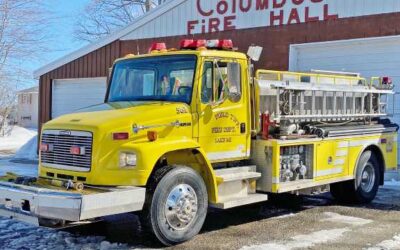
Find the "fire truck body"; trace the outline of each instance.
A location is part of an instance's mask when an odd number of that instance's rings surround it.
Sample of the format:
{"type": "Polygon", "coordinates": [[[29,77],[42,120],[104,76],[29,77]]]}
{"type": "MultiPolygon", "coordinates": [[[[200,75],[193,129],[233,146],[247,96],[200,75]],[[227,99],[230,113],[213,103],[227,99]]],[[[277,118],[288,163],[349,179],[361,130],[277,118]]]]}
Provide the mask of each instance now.
{"type": "Polygon", "coordinates": [[[43,126],[41,135],[39,178],[18,177],[11,174],[3,177],[0,183],[0,214],[22,220],[53,226],[60,226],[114,214],[139,211],[144,225],[164,244],[171,245],[183,242],[195,236],[201,229],[209,206],[224,209],[268,200],[268,193],[311,193],[329,191],[339,200],[355,202],[369,202],[374,198],[379,186],[383,184],[385,170],[397,168],[397,126],[387,119],[387,97],[393,93],[393,86],[389,78],[374,78],[369,81],[358,76],[338,73],[298,73],[260,70],[254,73],[251,59],[257,59],[258,48],[249,49],[249,56],[234,51],[230,40],[183,40],[180,50],[167,50],[164,44],[154,44],[149,55],[130,55],[115,61],[105,103],[54,119],[43,126]]]}

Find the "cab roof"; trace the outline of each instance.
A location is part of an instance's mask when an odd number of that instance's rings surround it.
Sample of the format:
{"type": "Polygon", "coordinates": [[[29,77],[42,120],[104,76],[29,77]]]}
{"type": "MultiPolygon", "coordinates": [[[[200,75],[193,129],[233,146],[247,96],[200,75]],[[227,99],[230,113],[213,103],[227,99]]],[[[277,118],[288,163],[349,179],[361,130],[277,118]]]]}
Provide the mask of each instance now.
{"type": "Polygon", "coordinates": [[[120,61],[133,59],[138,58],[156,57],[158,56],[181,55],[195,55],[199,57],[210,57],[229,58],[242,59],[246,60],[247,56],[243,53],[234,51],[222,50],[209,49],[205,49],[203,50],[175,50],[161,51],[157,51],[145,54],[139,55],[129,54],[122,58],[115,60],[115,63],[120,61]]]}

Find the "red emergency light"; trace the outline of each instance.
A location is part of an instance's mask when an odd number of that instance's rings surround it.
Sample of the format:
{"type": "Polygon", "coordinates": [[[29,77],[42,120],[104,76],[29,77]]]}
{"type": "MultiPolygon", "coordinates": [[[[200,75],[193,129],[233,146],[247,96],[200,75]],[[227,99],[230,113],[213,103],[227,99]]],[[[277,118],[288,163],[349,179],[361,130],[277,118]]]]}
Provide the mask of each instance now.
{"type": "Polygon", "coordinates": [[[385,85],[391,85],[392,83],[392,79],[391,78],[386,76],[387,77],[382,77],[382,84],[385,85]]]}
{"type": "Polygon", "coordinates": [[[185,39],[180,42],[180,48],[183,49],[195,49],[203,47],[207,46],[206,45],[206,40],[200,39],[201,40],[185,39]]]}
{"type": "Polygon", "coordinates": [[[227,50],[232,50],[233,48],[233,44],[232,40],[226,39],[222,40],[208,40],[206,46],[208,48],[218,49],[227,50]]]}
{"type": "Polygon", "coordinates": [[[210,49],[227,50],[233,50],[233,44],[232,40],[227,39],[221,40],[215,39],[217,40],[206,40],[202,39],[198,40],[189,39],[185,39],[180,42],[180,48],[183,49],[193,49],[206,48],[210,49]]]}
{"type": "Polygon", "coordinates": [[[162,42],[163,43],[155,42],[157,43],[153,43],[150,48],[149,50],[150,52],[157,51],[166,51],[167,49],[166,44],[162,42]]]}
{"type": "Polygon", "coordinates": [[[116,132],[118,133],[113,133],[113,140],[125,140],[129,139],[129,133],[127,132],[116,132]]]}

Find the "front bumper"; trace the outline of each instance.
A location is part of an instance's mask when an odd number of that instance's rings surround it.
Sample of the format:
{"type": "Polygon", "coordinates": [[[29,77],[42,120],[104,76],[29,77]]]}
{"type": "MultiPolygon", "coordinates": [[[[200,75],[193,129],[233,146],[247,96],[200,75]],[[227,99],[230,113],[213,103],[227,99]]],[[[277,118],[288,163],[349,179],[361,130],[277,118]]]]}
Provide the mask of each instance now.
{"type": "Polygon", "coordinates": [[[145,199],[145,188],[138,187],[110,188],[91,188],[90,193],[86,194],[74,193],[66,191],[53,190],[49,188],[40,188],[32,186],[21,185],[5,182],[0,182],[0,215],[38,225],[40,218],[62,220],[70,222],[77,222],[109,215],[138,211],[142,210],[145,199]]]}

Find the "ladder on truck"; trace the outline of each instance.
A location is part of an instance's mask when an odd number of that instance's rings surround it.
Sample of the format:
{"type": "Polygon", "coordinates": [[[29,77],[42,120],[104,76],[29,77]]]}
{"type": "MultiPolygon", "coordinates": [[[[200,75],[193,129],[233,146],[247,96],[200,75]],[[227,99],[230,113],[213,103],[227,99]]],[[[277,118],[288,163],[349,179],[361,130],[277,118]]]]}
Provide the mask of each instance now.
{"type": "Polygon", "coordinates": [[[359,77],[359,75],[351,76],[343,74],[302,73],[281,71],[262,70],[258,70],[256,74],[259,89],[260,101],[260,112],[269,114],[272,120],[277,123],[328,122],[355,121],[371,121],[376,118],[388,116],[388,108],[389,96],[394,94],[393,86],[380,78],[376,77],[369,80],[359,77]]]}

